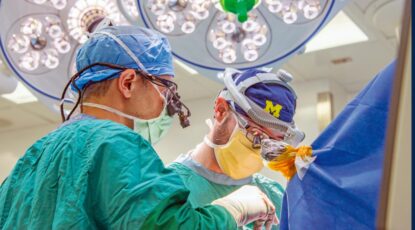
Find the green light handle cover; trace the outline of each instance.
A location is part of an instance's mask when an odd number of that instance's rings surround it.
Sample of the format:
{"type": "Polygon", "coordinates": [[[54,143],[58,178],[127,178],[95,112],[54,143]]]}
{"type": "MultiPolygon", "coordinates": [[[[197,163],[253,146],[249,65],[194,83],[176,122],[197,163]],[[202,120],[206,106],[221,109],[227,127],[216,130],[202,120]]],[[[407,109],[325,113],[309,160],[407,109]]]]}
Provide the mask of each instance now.
{"type": "Polygon", "coordinates": [[[242,23],[248,20],[248,12],[252,10],[258,2],[260,0],[221,0],[220,2],[222,7],[226,12],[230,12],[236,14],[238,17],[238,21],[242,23]]]}

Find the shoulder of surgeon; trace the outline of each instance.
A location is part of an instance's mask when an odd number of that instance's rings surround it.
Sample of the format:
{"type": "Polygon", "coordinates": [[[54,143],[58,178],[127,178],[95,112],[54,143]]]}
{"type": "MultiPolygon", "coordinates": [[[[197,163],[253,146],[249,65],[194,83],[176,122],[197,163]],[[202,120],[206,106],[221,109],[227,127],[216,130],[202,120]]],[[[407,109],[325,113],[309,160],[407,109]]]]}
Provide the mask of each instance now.
{"type": "Polygon", "coordinates": [[[59,128],[49,135],[48,142],[51,143],[59,142],[65,142],[68,144],[82,148],[90,149],[101,145],[112,144],[116,147],[124,144],[142,147],[151,147],[150,144],[139,135],[126,126],[109,120],[91,119],[87,119],[83,120],[80,120],[59,128]]]}
{"type": "Polygon", "coordinates": [[[257,173],[253,175],[253,180],[255,184],[256,185],[263,188],[268,191],[263,191],[266,192],[270,192],[278,195],[283,197],[284,189],[281,184],[280,184],[274,180],[271,179],[263,175],[257,173]]]}

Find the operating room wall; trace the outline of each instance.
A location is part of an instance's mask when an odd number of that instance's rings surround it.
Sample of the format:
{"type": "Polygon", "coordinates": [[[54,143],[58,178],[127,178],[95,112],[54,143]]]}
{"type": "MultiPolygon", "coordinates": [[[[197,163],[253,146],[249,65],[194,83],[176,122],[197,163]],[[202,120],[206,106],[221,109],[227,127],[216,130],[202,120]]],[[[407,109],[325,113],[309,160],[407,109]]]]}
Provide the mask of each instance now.
{"type": "Polygon", "coordinates": [[[343,109],[350,99],[355,98],[353,97],[349,97],[349,92],[340,84],[336,81],[334,80],[330,80],[329,85],[330,88],[329,91],[332,92],[333,98],[333,113],[334,117],[338,115],[343,109]]]}
{"type": "Polygon", "coordinates": [[[317,137],[319,133],[318,125],[317,108],[317,94],[321,92],[326,92],[330,90],[330,85],[328,79],[318,79],[318,80],[294,82],[294,89],[296,90],[298,99],[297,104],[297,108],[296,113],[294,119],[299,129],[303,131],[306,135],[305,139],[302,144],[311,144],[317,137]]]}

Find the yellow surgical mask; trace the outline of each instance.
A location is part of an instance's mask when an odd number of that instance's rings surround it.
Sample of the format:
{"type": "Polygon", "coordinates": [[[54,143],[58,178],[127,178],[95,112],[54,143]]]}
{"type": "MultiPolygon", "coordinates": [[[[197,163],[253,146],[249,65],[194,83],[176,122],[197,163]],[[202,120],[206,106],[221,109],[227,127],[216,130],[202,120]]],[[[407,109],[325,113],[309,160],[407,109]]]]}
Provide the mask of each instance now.
{"type": "Polygon", "coordinates": [[[237,124],[227,144],[222,145],[218,145],[214,144],[206,135],[204,139],[205,144],[214,149],[215,156],[218,163],[223,172],[230,177],[237,180],[241,179],[246,178],[260,171],[264,167],[262,159],[260,153],[260,149],[256,149],[252,148],[252,143],[246,136],[237,124]]]}

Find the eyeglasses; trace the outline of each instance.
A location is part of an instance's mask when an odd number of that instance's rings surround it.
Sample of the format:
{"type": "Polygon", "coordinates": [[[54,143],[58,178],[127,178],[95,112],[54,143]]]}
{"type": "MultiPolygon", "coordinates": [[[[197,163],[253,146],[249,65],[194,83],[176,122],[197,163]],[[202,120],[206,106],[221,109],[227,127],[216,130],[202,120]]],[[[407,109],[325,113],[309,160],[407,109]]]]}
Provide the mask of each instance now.
{"type": "MultiPolygon", "coordinates": [[[[161,93],[166,97],[167,105],[167,112],[169,116],[173,116],[176,114],[178,114],[181,126],[184,128],[190,126],[189,118],[191,115],[189,108],[181,102],[180,97],[177,91],[178,87],[177,84],[169,80],[160,78],[146,72],[142,70],[136,69],[135,70],[136,73],[157,86],[162,87],[166,89],[161,93]]],[[[74,112],[77,107],[81,102],[81,100],[87,87],[97,82],[91,83],[86,85],[83,90],[79,89],[75,82],[81,75],[85,71],[93,67],[98,66],[104,66],[113,69],[117,69],[121,71],[127,70],[129,68],[122,66],[109,63],[95,63],[84,68],[74,75],[70,80],[65,87],[61,97],[61,101],[63,102],[67,91],[70,85],[73,85],[77,91],[79,96],[77,101],[74,107],[71,111],[67,117],[65,117],[64,110],[64,105],[62,102],[60,107],[61,111],[61,115],[63,122],[70,119],[71,116],[74,112]]],[[[114,76],[109,76],[108,79],[109,79],[114,76]]]]}
{"type": "Polygon", "coordinates": [[[261,146],[262,140],[266,139],[270,139],[270,137],[264,132],[257,128],[253,127],[247,127],[249,128],[245,129],[246,138],[252,142],[252,147],[256,149],[261,148],[261,146]]]}
{"type": "Polygon", "coordinates": [[[232,109],[231,109],[234,113],[236,116],[238,124],[243,131],[244,131],[245,135],[250,142],[252,142],[252,146],[254,149],[258,149],[262,147],[262,141],[266,139],[278,140],[284,138],[284,132],[278,129],[268,128],[273,134],[277,133],[280,135],[270,135],[266,133],[268,132],[264,130],[259,127],[252,125],[244,118],[239,114],[232,109]]]}
{"type": "Polygon", "coordinates": [[[178,114],[181,126],[184,128],[190,126],[190,122],[188,118],[192,115],[189,109],[185,104],[181,102],[180,97],[177,90],[178,88],[177,84],[172,81],[165,79],[160,78],[150,74],[142,70],[136,70],[137,73],[142,76],[147,80],[158,86],[164,87],[166,90],[161,93],[165,96],[167,103],[167,111],[169,116],[173,116],[176,114],[178,114]]]}

